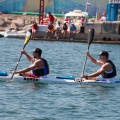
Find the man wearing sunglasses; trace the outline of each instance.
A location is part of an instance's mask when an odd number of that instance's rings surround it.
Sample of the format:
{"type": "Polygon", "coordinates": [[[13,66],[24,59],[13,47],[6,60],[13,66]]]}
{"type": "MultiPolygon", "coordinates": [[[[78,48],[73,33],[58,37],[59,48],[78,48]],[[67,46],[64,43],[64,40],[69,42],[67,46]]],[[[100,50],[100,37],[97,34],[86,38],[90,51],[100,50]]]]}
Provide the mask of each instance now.
{"type": "Polygon", "coordinates": [[[114,64],[110,59],[109,61],[109,53],[107,51],[103,51],[98,55],[100,56],[100,60],[97,60],[90,55],[88,51],[86,54],[94,64],[97,64],[101,66],[99,70],[91,74],[87,75],[83,75],[80,77],[91,80],[106,81],[110,82],[114,81],[117,74],[116,72],[116,68],[114,64]],[[99,77],[100,74],[102,77],[99,77]]]}

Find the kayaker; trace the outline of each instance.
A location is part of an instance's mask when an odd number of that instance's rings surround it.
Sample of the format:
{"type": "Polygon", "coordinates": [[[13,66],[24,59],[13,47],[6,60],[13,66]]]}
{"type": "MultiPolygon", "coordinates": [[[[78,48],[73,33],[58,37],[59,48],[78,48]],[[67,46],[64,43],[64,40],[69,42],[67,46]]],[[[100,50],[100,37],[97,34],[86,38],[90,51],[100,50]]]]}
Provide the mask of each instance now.
{"type": "Polygon", "coordinates": [[[97,71],[91,74],[86,75],[82,75],[81,77],[86,79],[93,80],[108,81],[114,81],[117,74],[116,72],[116,68],[114,64],[110,59],[109,61],[109,53],[106,51],[102,51],[101,53],[100,51],[99,57],[100,55],[100,60],[97,60],[90,55],[88,51],[86,54],[94,64],[96,64],[101,65],[100,69],[97,71]],[[100,74],[102,77],[99,77],[100,74]]]}
{"type": "Polygon", "coordinates": [[[24,54],[28,60],[32,62],[32,63],[33,64],[28,67],[21,70],[15,71],[13,72],[16,74],[20,75],[21,76],[25,76],[30,77],[37,78],[41,76],[45,76],[45,75],[49,74],[49,66],[47,62],[44,58],[41,58],[42,50],[40,48],[36,48],[33,52],[33,57],[32,57],[25,52],[25,50],[21,50],[22,54],[24,54]]]}

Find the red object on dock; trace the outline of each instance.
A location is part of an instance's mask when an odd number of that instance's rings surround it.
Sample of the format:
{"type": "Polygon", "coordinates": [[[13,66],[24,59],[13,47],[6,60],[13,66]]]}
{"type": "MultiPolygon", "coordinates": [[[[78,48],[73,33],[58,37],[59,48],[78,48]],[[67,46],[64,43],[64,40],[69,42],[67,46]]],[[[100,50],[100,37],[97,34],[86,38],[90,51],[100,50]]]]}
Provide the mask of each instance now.
{"type": "Polygon", "coordinates": [[[43,17],[44,19],[44,0],[40,0],[39,11],[39,24],[43,24],[44,20],[43,17]]]}
{"type": "Polygon", "coordinates": [[[49,18],[43,18],[43,23],[44,25],[48,25],[49,21],[49,18]]]}

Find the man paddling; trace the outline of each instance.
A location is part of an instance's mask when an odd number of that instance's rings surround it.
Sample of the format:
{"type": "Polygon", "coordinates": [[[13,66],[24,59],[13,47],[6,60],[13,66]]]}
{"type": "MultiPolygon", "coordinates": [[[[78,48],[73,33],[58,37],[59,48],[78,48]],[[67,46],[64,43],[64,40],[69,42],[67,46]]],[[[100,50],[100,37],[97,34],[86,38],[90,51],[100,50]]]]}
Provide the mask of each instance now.
{"type": "Polygon", "coordinates": [[[32,63],[33,64],[28,67],[21,70],[15,71],[14,70],[14,74],[17,74],[21,76],[25,76],[30,77],[37,78],[41,76],[43,76],[49,74],[49,66],[46,60],[42,58],[41,59],[42,50],[38,48],[36,48],[33,52],[33,57],[32,57],[25,52],[25,50],[21,50],[22,54],[24,54],[28,60],[32,62],[32,63]]]}
{"type": "Polygon", "coordinates": [[[115,76],[117,75],[116,70],[116,68],[114,64],[110,59],[109,61],[109,53],[107,51],[103,51],[98,55],[100,56],[100,60],[97,60],[90,55],[88,51],[86,54],[94,64],[102,65],[101,66],[101,68],[97,71],[91,74],[87,75],[83,75],[81,76],[82,78],[94,80],[107,81],[111,82],[115,80],[115,76]],[[99,75],[102,75],[102,77],[99,77],[99,75]]]}

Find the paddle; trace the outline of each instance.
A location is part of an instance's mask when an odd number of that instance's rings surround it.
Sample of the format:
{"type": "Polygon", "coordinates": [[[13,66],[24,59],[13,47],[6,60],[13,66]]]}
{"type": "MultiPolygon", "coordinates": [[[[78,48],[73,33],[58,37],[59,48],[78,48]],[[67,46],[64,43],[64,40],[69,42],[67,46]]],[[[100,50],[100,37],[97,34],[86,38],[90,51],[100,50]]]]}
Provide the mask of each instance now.
{"type": "MultiPolygon", "coordinates": [[[[94,30],[95,29],[91,28],[88,33],[88,46],[87,50],[89,53],[89,49],[92,42],[94,38],[94,30]]],[[[87,56],[85,56],[84,67],[83,65],[82,76],[84,73],[87,60],[87,56]]],[[[82,84],[82,77],[80,80],[80,84],[82,84]]]]}
{"type": "MultiPolygon", "coordinates": [[[[32,32],[31,29],[27,31],[26,36],[24,41],[24,45],[23,48],[24,50],[31,37],[32,32]]],[[[15,72],[17,68],[20,60],[22,56],[22,52],[18,60],[15,68],[14,70],[15,72]]],[[[13,79],[14,73],[14,71],[11,77],[10,81],[13,79]]]]}

